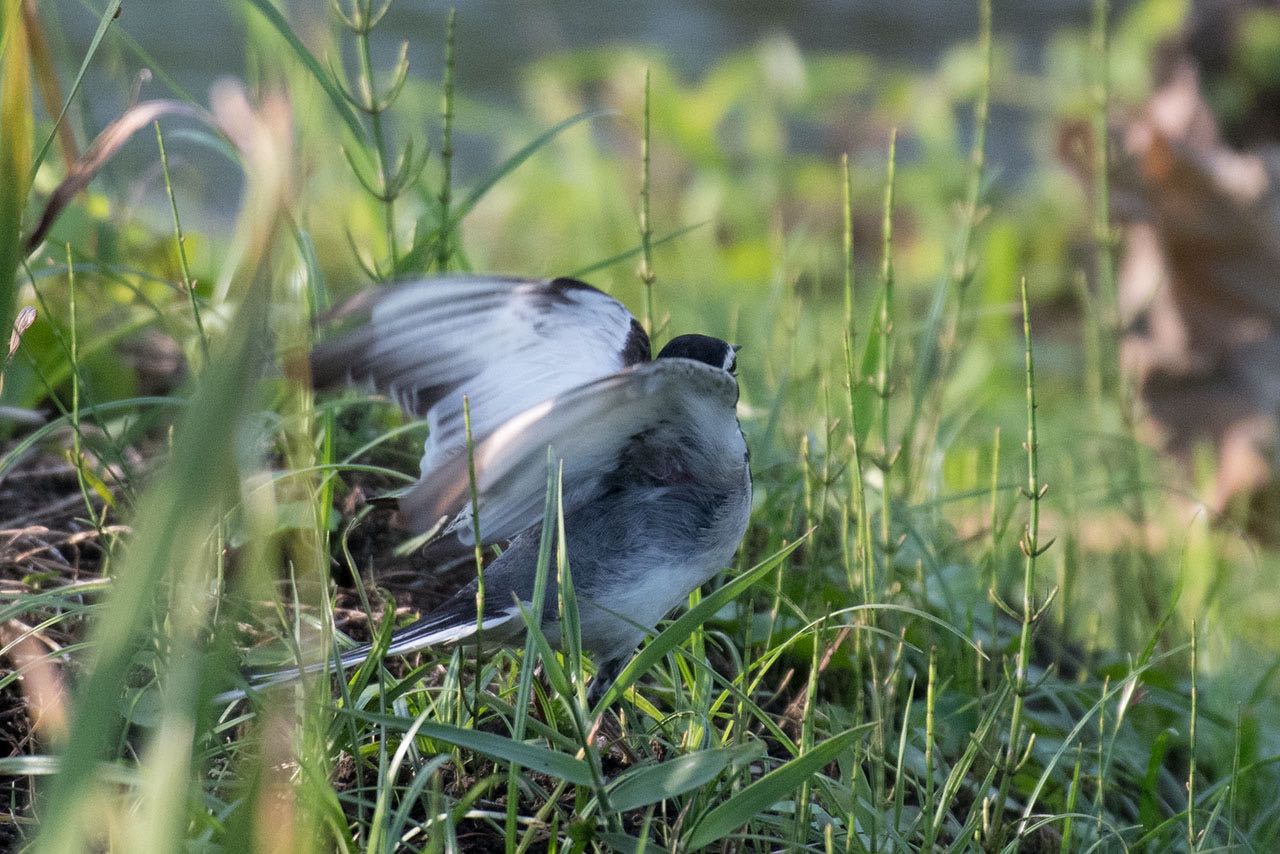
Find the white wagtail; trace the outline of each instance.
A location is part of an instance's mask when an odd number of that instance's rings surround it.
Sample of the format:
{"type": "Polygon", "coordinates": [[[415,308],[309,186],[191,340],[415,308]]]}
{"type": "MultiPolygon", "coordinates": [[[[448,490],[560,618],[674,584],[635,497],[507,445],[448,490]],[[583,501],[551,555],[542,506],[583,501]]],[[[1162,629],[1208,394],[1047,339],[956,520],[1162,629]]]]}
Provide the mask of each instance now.
{"type": "MultiPolygon", "coordinates": [[[[469,400],[481,545],[504,544],[506,549],[484,569],[483,619],[478,620],[475,581],[432,612],[392,635],[387,654],[400,654],[467,640],[480,628],[485,642],[509,643],[524,631],[520,605],[531,611],[546,492],[548,451],[563,465],[563,508],[567,550],[578,604],[582,647],[595,656],[598,672],[591,694],[600,697],[647,632],[694,590],[728,565],[747,528],[752,491],[747,448],[737,417],[736,347],[714,337],[686,334],[672,339],[652,362],[647,333],[621,302],[580,281],[449,276],[371,290],[350,301],[334,316],[364,320],[355,330],[315,348],[310,360],[316,387],[363,381],[396,399],[407,413],[426,420],[429,428],[419,481],[399,498],[408,524],[418,531],[439,531],[427,552],[437,563],[473,553],[474,543],[463,399],[469,400]]],[[[296,668],[252,676],[251,684],[266,685],[298,675],[296,668]]],[[[552,643],[559,639],[555,606],[544,607],[543,627],[552,643]]],[[[343,666],[357,666],[372,653],[368,644],[341,655],[343,666]]],[[[545,604],[557,601],[552,571],[545,604]]]]}

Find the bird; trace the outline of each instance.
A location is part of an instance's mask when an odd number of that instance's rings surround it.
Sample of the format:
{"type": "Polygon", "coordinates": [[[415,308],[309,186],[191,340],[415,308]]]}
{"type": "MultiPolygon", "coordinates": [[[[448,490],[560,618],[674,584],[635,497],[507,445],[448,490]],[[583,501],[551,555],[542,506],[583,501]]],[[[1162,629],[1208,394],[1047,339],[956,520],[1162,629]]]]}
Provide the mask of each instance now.
{"type": "MultiPolygon", "coordinates": [[[[578,279],[447,275],[366,290],[332,313],[329,321],[355,323],[352,329],[314,347],[309,357],[316,390],[353,383],[369,385],[398,402],[408,416],[425,419],[428,427],[418,481],[398,497],[408,528],[428,535],[423,554],[439,565],[474,555],[476,530],[482,547],[500,545],[503,551],[483,570],[483,602],[477,602],[478,578],[414,623],[393,632],[384,654],[397,655],[479,639],[485,644],[512,644],[525,634],[522,608],[531,613],[546,498],[549,461],[559,467],[566,548],[578,607],[581,646],[597,663],[589,697],[593,703],[603,695],[646,635],[692,592],[730,564],[748,527],[752,498],[749,451],[738,417],[737,346],[701,333],[674,336],[652,360],[650,338],[623,303],[578,279]],[[474,518],[470,465],[474,465],[474,518]]],[[[250,675],[250,688],[265,687],[326,666],[324,661],[250,675]]],[[[543,608],[542,630],[553,645],[561,639],[556,607],[543,608]]],[[[370,644],[340,654],[343,668],[358,666],[374,652],[370,644]]],[[[557,588],[552,571],[544,602],[556,602],[557,588]]],[[[243,697],[239,688],[218,699],[243,697]]]]}

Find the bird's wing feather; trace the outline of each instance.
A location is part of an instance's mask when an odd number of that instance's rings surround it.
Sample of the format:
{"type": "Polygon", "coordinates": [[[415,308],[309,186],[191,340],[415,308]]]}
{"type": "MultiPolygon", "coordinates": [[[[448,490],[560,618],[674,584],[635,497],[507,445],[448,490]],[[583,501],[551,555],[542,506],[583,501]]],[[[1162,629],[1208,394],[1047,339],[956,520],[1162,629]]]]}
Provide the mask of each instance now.
{"type": "MultiPolygon", "coordinates": [[[[629,440],[669,420],[694,419],[700,431],[736,431],[737,383],[729,373],[695,360],[667,358],[635,367],[576,388],[531,407],[505,423],[474,448],[481,540],[488,543],[512,538],[543,517],[549,448],[554,464],[563,461],[564,504],[566,513],[591,496],[602,478],[615,468],[629,440]]],[[[414,526],[426,531],[439,525],[465,543],[471,543],[470,484],[465,454],[432,470],[401,498],[401,506],[414,526]]]]}
{"type": "Polygon", "coordinates": [[[421,466],[424,478],[465,450],[462,397],[469,399],[473,441],[480,442],[510,418],[559,393],[649,359],[649,339],[627,309],[615,299],[583,283],[571,279],[531,280],[509,278],[448,276],[364,292],[338,311],[338,316],[364,315],[365,322],[355,331],[317,346],[310,359],[317,388],[348,381],[367,382],[396,399],[408,414],[426,418],[430,429],[421,466]]]}
{"type": "MultiPolygon", "coordinates": [[[[513,604],[497,614],[485,617],[478,626],[475,615],[456,610],[440,615],[431,615],[394,633],[385,655],[403,655],[431,647],[458,643],[470,640],[479,629],[491,643],[503,643],[523,628],[519,606],[513,604]]],[[[330,668],[333,661],[326,659],[247,674],[247,687],[256,692],[277,685],[286,684],[306,675],[322,672],[330,668]]],[[[339,659],[342,669],[359,667],[373,653],[373,646],[367,643],[342,653],[339,659]]],[[[244,688],[235,688],[217,695],[213,699],[213,703],[227,703],[246,697],[249,692],[244,688]]]]}

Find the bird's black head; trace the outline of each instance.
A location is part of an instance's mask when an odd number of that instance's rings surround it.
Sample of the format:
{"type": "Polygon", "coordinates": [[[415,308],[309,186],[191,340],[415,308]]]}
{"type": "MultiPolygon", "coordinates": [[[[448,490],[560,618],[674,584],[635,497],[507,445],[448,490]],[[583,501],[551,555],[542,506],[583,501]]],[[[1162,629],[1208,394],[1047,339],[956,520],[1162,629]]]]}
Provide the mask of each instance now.
{"type": "Polygon", "coordinates": [[[736,352],[739,348],[715,337],[695,334],[677,336],[664,346],[657,358],[686,358],[702,362],[727,371],[732,374],[736,372],[736,352]]]}

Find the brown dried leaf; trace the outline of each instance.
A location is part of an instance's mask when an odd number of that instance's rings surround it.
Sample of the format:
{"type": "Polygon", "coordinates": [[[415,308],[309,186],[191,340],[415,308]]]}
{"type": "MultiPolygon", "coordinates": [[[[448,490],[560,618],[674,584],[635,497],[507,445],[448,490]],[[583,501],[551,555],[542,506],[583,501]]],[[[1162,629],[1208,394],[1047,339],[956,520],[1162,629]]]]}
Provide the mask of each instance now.
{"type": "Polygon", "coordinates": [[[79,159],[51,195],[36,227],[24,243],[28,253],[41,243],[58,217],[75,195],[88,186],[97,173],[134,134],[163,116],[170,115],[185,116],[212,126],[214,122],[208,112],[196,106],[175,100],[162,99],[142,102],[132,107],[103,130],[79,159]]]}
{"type": "Polygon", "coordinates": [[[37,315],[36,310],[32,307],[24,307],[16,317],[10,339],[7,358],[12,359],[21,343],[21,337],[34,321],[37,315]]]}
{"type": "Polygon", "coordinates": [[[10,338],[7,354],[4,360],[0,362],[0,394],[4,388],[4,374],[20,345],[23,333],[29,328],[36,318],[36,310],[31,307],[25,307],[18,314],[14,322],[10,338]]]}
{"type": "Polygon", "coordinates": [[[1186,62],[1176,67],[1124,131],[1125,157],[1116,162],[1112,186],[1141,200],[1141,206],[1129,220],[1119,283],[1122,310],[1131,329],[1124,343],[1124,364],[1137,379],[1150,418],[1167,450],[1190,462],[1198,445],[1211,444],[1217,453],[1217,481],[1210,505],[1221,512],[1235,495],[1252,495],[1277,476],[1270,462],[1280,431],[1280,290],[1273,271],[1280,269],[1280,163],[1268,150],[1238,151],[1227,145],[1200,90],[1197,68],[1186,62]]]}

